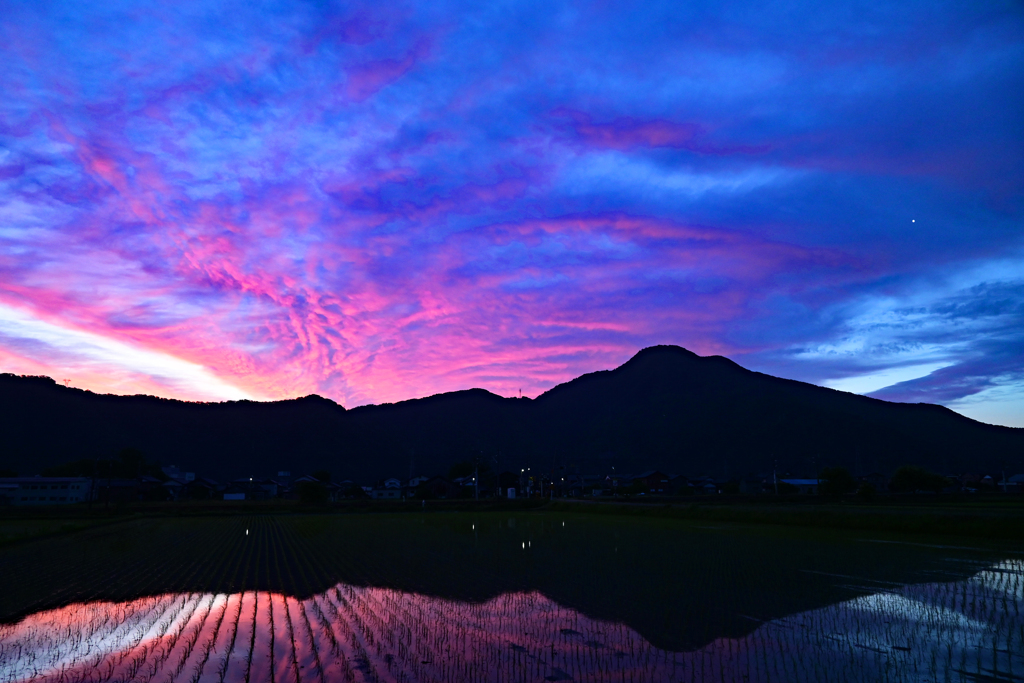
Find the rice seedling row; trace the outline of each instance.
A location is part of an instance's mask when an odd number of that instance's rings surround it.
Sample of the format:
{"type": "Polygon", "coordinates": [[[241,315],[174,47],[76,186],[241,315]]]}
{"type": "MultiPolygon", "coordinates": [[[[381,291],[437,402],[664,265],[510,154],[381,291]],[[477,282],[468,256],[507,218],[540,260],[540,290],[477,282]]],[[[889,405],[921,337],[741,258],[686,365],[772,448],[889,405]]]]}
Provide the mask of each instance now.
{"type": "Polygon", "coordinates": [[[483,603],[462,603],[391,590],[341,585],[305,600],[257,591],[233,597],[188,594],[77,609],[75,618],[84,622],[80,637],[69,625],[67,609],[5,631],[0,648],[2,680],[203,680],[209,666],[210,680],[243,681],[401,680],[406,681],[516,681],[520,680],[651,681],[753,680],[760,681],[993,679],[1012,680],[1024,670],[1020,609],[1024,596],[1024,562],[1010,561],[984,571],[968,581],[914,586],[880,593],[763,624],[745,638],[719,640],[694,652],[672,653],[654,647],[626,625],[593,620],[533,592],[508,594],[483,603]],[[203,655],[204,639],[227,656],[229,666],[203,655]]]}
{"type": "MultiPolygon", "coordinates": [[[[0,682],[29,680],[100,681],[353,681],[683,680],[736,679],[768,681],[873,680],[866,672],[892,680],[1013,680],[1024,675],[1021,562],[986,563],[973,579],[914,585],[825,568],[779,574],[781,587],[831,583],[854,598],[780,618],[762,619],[755,612],[746,636],[717,637],[705,646],[677,652],[655,646],[626,624],[596,619],[552,600],[546,592],[516,589],[479,601],[442,598],[407,590],[380,588],[380,575],[395,577],[408,569],[389,563],[389,554],[354,551],[335,527],[306,525],[304,518],[256,517],[150,526],[136,524],[130,540],[143,550],[159,547],[164,527],[181,547],[180,556],[157,566],[138,553],[127,553],[117,580],[150,597],[76,605],[74,617],[54,609],[0,627],[0,682]],[[347,580],[324,590],[323,583],[341,575],[347,580]],[[295,593],[267,589],[289,585],[295,593]]],[[[745,580],[736,564],[705,562],[691,580],[719,572],[724,582],[745,580]]],[[[81,579],[70,581],[65,594],[96,596],[87,589],[100,570],[89,564],[81,579]]],[[[431,555],[432,571],[456,573],[455,552],[431,555]]],[[[722,610],[743,610],[744,604],[727,594],[721,601],[722,610]]],[[[959,575],[941,568],[927,570],[934,579],[959,575]]],[[[512,561],[529,556],[516,540],[516,554],[503,551],[512,561]]],[[[476,534],[464,534],[460,543],[472,551],[476,534]]],[[[949,567],[969,564],[962,557],[949,567]]],[[[534,547],[545,537],[533,536],[534,547]]]]}

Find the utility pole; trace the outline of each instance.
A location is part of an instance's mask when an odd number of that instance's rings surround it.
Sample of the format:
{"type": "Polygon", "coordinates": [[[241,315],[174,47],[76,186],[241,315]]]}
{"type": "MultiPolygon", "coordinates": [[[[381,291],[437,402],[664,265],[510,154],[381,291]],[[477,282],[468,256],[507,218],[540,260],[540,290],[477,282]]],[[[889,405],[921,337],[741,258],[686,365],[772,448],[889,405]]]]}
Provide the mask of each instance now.
{"type": "Polygon", "coordinates": [[[773,476],[775,495],[778,496],[778,490],[777,467],[777,459],[775,459],[773,467],[773,476]]]}
{"type": "Polygon", "coordinates": [[[479,456],[475,457],[474,470],[474,476],[475,498],[477,501],[479,498],[479,456]]]}
{"type": "Polygon", "coordinates": [[[504,497],[500,476],[501,476],[500,457],[500,446],[495,457],[494,456],[494,461],[496,464],[496,484],[495,482],[496,491],[495,498],[504,497]]]}
{"type": "Polygon", "coordinates": [[[94,466],[92,469],[92,478],[89,495],[89,503],[88,508],[91,512],[93,496],[98,498],[98,493],[96,485],[96,478],[98,466],[98,457],[94,457],[94,466]]]}

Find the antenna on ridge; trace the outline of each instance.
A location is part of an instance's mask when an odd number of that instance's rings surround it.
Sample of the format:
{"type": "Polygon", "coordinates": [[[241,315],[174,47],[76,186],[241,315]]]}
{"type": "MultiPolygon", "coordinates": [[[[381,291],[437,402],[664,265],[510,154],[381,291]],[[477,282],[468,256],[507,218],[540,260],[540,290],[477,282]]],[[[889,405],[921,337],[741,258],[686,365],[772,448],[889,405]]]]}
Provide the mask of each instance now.
{"type": "Polygon", "coordinates": [[[521,400],[522,396],[522,391],[520,387],[519,392],[519,397],[521,400]]]}
{"type": "Polygon", "coordinates": [[[65,378],[65,379],[61,380],[64,382],[66,388],[69,388],[70,379],[65,378]]]}

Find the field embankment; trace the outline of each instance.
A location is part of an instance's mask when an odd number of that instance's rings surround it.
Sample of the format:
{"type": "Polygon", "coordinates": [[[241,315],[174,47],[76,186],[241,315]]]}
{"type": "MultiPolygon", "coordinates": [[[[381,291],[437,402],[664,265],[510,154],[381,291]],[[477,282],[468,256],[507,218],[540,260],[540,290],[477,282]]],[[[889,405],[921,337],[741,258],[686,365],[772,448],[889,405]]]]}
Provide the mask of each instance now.
{"type": "Polygon", "coordinates": [[[287,500],[247,501],[136,502],[107,506],[103,504],[0,509],[0,546],[41,537],[78,531],[92,526],[121,520],[151,518],[265,516],[284,516],[314,514],[343,515],[394,513],[479,513],[492,512],[529,513],[533,511],[569,512],[599,516],[643,517],[744,524],[1014,540],[1024,539],[1024,499],[1016,497],[911,496],[882,498],[873,502],[841,501],[803,497],[777,499],[761,497],[693,499],[630,498],[593,500],[563,499],[473,499],[392,501],[350,500],[314,505],[287,500]]]}
{"type": "Polygon", "coordinates": [[[638,517],[655,517],[687,520],[885,532],[1018,540],[1024,539],[1024,500],[1012,499],[943,499],[936,497],[929,500],[906,498],[873,503],[824,502],[799,500],[761,502],[755,499],[739,502],[728,501],[698,502],[661,501],[655,499],[639,502],[635,500],[593,501],[562,500],[550,503],[548,509],[590,514],[638,517]]]}

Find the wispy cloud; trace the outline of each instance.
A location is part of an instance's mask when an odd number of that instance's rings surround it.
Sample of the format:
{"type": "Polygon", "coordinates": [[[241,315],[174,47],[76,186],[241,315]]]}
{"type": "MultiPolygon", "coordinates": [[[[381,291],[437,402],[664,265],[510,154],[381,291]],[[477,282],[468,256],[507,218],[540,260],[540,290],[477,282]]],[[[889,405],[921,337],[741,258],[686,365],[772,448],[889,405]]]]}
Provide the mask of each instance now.
{"type": "Polygon", "coordinates": [[[928,376],[935,371],[948,366],[952,363],[942,362],[938,363],[916,363],[908,365],[888,367],[883,370],[860,375],[850,376],[823,382],[824,386],[853,393],[868,394],[890,386],[928,376]]]}
{"type": "Polygon", "coordinates": [[[757,3],[649,3],[642,14],[625,5],[468,5],[457,3],[254,4],[230,1],[147,6],[127,1],[96,5],[6,4],[0,29],[0,304],[5,312],[0,368],[83,377],[82,386],[187,397],[328,395],[348,405],[393,400],[471,386],[534,394],[574,375],[620,363],[648,343],[680,343],[703,353],[727,353],[754,367],[894,398],[964,404],[1022,384],[1018,312],[1024,158],[1020,124],[1024,100],[1024,11],[971,4],[877,3],[870,8],[813,4],[786,10],[757,3]]]}
{"type": "Polygon", "coordinates": [[[827,329],[830,340],[798,348],[792,356],[818,365],[818,372],[836,372],[836,376],[822,380],[826,386],[895,401],[942,403],[955,406],[971,406],[971,415],[1005,423],[1001,405],[1024,384],[1024,371],[1020,362],[1024,349],[1024,281],[1020,277],[1024,264],[1019,258],[987,262],[964,269],[943,279],[934,278],[906,284],[900,295],[890,292],[887,296],[865,295],[858,301],[838,304],[844,310],[832,313],[837,326],[827,329]],[[993,413],[989,415],[977,396],[984,393],[993,399],[993,413]]]}
{"type": "Polygon", "coordinates": [[[253,399],[252,395],[227,383],[203,367],[161,352],[129,345],[106,336],[48,322],[13,308],[0,305],[0,344],[7,351],[7,364],[18,365],[17,356],[37,367],[64,371],[60,377],[98,391],[118,389],[122,392],[136,387],[153,389],[161,394],[195,400],[226,400],[253,399]]]}

